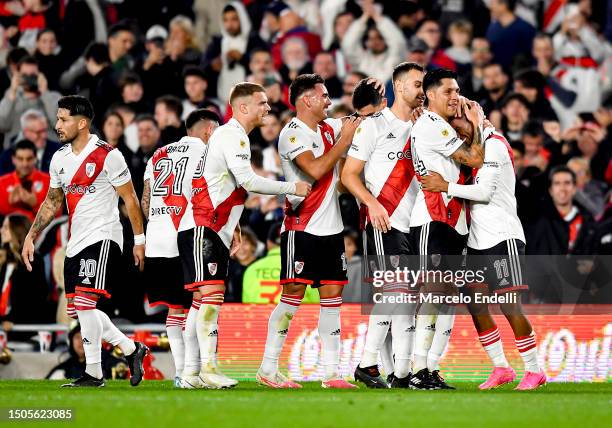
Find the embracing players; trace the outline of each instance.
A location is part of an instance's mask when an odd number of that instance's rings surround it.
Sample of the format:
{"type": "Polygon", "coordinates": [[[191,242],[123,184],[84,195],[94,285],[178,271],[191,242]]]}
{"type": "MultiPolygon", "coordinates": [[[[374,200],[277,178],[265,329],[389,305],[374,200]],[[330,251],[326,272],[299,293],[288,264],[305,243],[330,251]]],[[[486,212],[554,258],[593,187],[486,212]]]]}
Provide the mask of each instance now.
{"type": "Polygon", "coordinates": [[[201,366],[198,376],[200,384],[209,388],[227,388],[235,386],[238,382],[225,376],[217,367],[217,344],[219,311],[224,300],[225,282],[227,278],[229,257],[240,247],[239,233],[235,234],[248,192],[277,195],[288,194],[303,197],[309,194],[311,186],[305,182],[279,182],[255,175],[250,162],[251,153],[248,135],[254,128],[262,126],[264,117],[270,110],[264,88],[257,84],[242,82],[232,88],[229,101],[234,115],[226,124],[216,129],[209,141],[204,156],[194,169],[189,168],[185,174],[185,181],[182,187],[182,193],[192,201],[192,212],[184,216],[179,226],[178,245],[185,277],[186,289],[202,293],[201,303],[196,316],[197,335],[200,351],[201,366]]]}
{"type": "MultiPolygon", "coordinates": [[[[413,254],[409,241],[410,218],[418,187],[411,158],[410,137],[413,111],[422,105],[424,97],[423,84],[424,69],[416,63],[402,63],[394,68],[392,79],[395,101],[391,108],[386,107],[365,120],[356,132],[342,174],[342,184],[367,207],[366,225],[365,230],[367,255],[383,256],[384,261],[393,264],[389,269],[400,267],[398,263],[407,263],[406,256],[413,254]],[[361,173],[365,171],[365,185],[362,181],[361,173]]],[[[408,388],[410,378],[416,304],[394,305],[381,303],[375,306],[369,320],[368,330],[362,358],[355,372],[355,379],[364,382],[368,387],[387,388],[388,384],[380,376],[377,364],[378,355],[391,324],[394,365],[391,387],[408,388]]],[[[407,293],[411,291],[409,284],[389,283],[382,288],[385,293],[407,293]]],[[[377,269],[384,270],[385,263],[375,263],[377,269]]]]}
{"type": "Polygon", "coordinates": [[[185,122],[188,135],[157,150],[147,164],[144,179],[144,189],[142,199],[142,209],[148,220],[146,237],[147,241],[145,253],[145,284],[149,306],[163,305],[168,307],[166,329],[176,370],[174,383],[176,387],[182,386],[180,379],[185,369],[186,385],[190,385],[189,376],[197,376],[200,369],[199,350],[196,332],[196,315],[200,305],[201,297],[197,291],[192,301],[192,294],[185,290],[177,240],[177,235],[181,219],[192,210],[191,201],[183,192],[184,180],[190,181],[198,165],[202,165],[207,142],[214,131],[219,125],[219,119],[214,112],[204,109],[198,109],[189,114],[185,122]],[[187,321],[184,313],[187,308],[190,312],[187,321]]]}
{"type": "Polygon", "coordinates": [[[107,315],[95,307],[100,298],[110,298],[111,289],[120,279],[116,274],[121,271],[121,254],[123,243],[122,227],[119,220],[118,195],[124,201],[135,237],[133,252],[135,264],[142,269],[145,255],[143,225],[139,204],[126,163],[121,153],[89,132],[93,115],[93,107],[86,98],[79,96],[65,96],[58,101],[56,130],[61,142],[65,143],[53,156],[50,166],[50,189],[25,240],[22,255],[26,267],[30,270],[34,255],[34,240],[55,217],[56,212],[60,209],[65,195],[69,217],[69,237],[64,264],[64,277],[68,316],[78,319],[81,326],[86,363],[85,373],[81,378],[61,386],[68,387],[101,387],[105,385],[101,365],[101,344],[102,340],[119,347],[127,358],[131,374],[130,381],[132,386],[139,385],[144,373],[142,363],[148,348],[141,343],[130,340],[114,326],[107,315]]]}
{"type": "MultiPolygon", "coordinates": [[[[523,281],[521,263],[525,248],[525,237],[517,212],[516,199],[514,195],[516,181],[512,150],[506,139],[492,127],[484,129],[484,165],[476,172],[474,184],[466,185],[450,183],[431,169],[427,176],[421,177],[423,189],[429,192],[443,192],[452,197],[459,197],[469,200],[471,221],[467,245],[467,264],[470,269],[485,271],[486,284],[473,284],[483,286],[493,293],[506,293],[508,302],[499,305],[514,332],[516,345],[525,366],[525,375],[516,389],[523,390],[534,389],[546,383],[546,376],[538,366],[535,334],[522,309],[517,291],[528,288],[523,281]]],[[[487,380],[480,385],[480,389],[492,389],[515,380],[516,374],[506,359],[497,325],[489,313],[487,304],[477,303],[473,300],[468,306],[478,333],[481,344],[494,365],[493,371],[487,380]]],[[[462,139],[469,141],[473,139],[474,125],[463,117],[452,119],[451,124],[462,139]]]]}
{"type": "MultiPolygon", "coordinates": [[[[426,74],[423,83],[427,108],[413,126],[411,134],[413,163],[419,181],[431,171],[437,171],[447,182],[463,184],[468,174],[461,170],[462,165],[473,168],[481,166],[483,161],[482,140],[482,128],[484,116],[478,104],[473,102],[463,111],[474,127],[474,136],[471,144],[460,139],[449,122],[457,113],[460,106],[459,88],[455,73],[449,70],[437,69],[426,74]]],[[[426,272],[462,271],[461,261],[468,232],[465,207],[462,199],[443,193],[433,193],[426,190],[419,190],[410,220],[411,243],[421,257],[420,271],[426,272]]],[[[454,306],[434,302],[426,302],[421,304],[417,314],[413,375],[409,383],[412,389],[451,389],[439,374],[438,362],[449,341],[454,321],[454,306]]],[[[454,283],[439,281],[434,274],[432,281],[425,281],[421,289],[424,296],[435,294],[450,295],[457,293],[454,283]]]]}

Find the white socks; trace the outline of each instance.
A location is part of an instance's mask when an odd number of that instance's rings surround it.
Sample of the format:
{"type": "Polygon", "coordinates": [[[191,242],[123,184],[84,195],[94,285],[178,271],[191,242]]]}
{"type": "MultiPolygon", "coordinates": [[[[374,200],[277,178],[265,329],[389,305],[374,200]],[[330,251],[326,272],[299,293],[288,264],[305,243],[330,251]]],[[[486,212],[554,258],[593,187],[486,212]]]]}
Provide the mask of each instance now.
{"type": "Polygon", "coordinates": [[[107,314],[102,311],[96,309],[95,312],[103,325],[102,339],[111,344],[119,347],[125,356],[130,355],[135,351],[136,347],[134,341],[130,339],[115,326],[110,319],[107,314]]]}
{"type": "Polygon", "coordinates": [[[283,294],[278,304],[272,312],[269,319],[267,337],[264,354],[260,369],[264,374],[269,376],[275,374],[278,370],[278,362],[289,328],[292,319],[300,305],[303,296],[283,294]]]}
{"type": "Polygon", "coordinates": [[[318,328],[319,336],[322,343],[322,362],[325,368],[325,379],[327,380],[338,377],[338,368],[340,361],[341,331],[340,314],[340,309],[342,302],[342,296],[338,296],[330,298],[320,298],[320,312],[318,328]]]}
{"type": "Polygon", "coordinates": [[[535,337],[535,333],[532,331],[528,336],[516,337],[515,342],[520,355],[525,365],[525,371],[539,373],[540,369],[537,360],[537,347],[535,337]]]}
{"type": "Polygon", "coordinates": [[[414,358],[413,369],[415,373],[427,367],[427,360],[429,352],[434,336],[436,329],[436,322],[437,314],[437,306],[429,303],[423,303],[419,309],[419,313],[416,318],[416,326],[414,352],[414,358]]]}
{"type": "Polygon", "coordinates": [[[430,371],[439,370],[438,364],[441,357],[449,342],[454,323],[456,307],[455,306],[449,305],[442,305],[438,314],[435,325],[435,332],[427,358],[427,366],[430,371]]]}
{"type": "Polygon", "coordinates": [[[501,367],[506,368],[510,366],[505,356],[501,339],[498,328],[494,327],[479,334],[479,341],[495,367],[501,367]]]}
{"type": "Polygon", "coordinates": [[[183,338],[183,325],[185,321],[185,314],[174,314],[172,315],[168,314],[166,320],[166,329],[171,351],[175,366],[175,376],[180,376],[183,371],[185,359],[185,344],[183,338]]]}
{"type": "Polygon", "coordinates": [[[190,376],[197,375],[200,370],[200,361],[199,348],[196,323],[199,309],[201,305],[201,301],[193,300],[185,322],[185,327],[183,333],[185,348],[185,359],[184,363],[183,376],[190,376]]]}
{"type": "Polygon", "coordinates": [[[398,378],[404,378],[410,373],[411,369],[412,355],[414,346],[415,324],[414,310],[416,309],[416,305],[412,305],[411,309],[403,305],[397,309],[406,309],[413,314],[395,314],[391,316],[392,321],[391,326],[392,343],[394,359],[394,375],[398,378]]]}
{"type": "Polygon", "coordinates": [[[197,338],[199,345],[200,353],[201,369],[216,365],[216,356],[218,336],[218,318],[221,306],[224,300],[224,291],[215,291],[202,296],[202,303],[198,312],[196,325],[197,329],[197,338]]]}
{"type": "Polygon", "coordinates": [[[103,379],[103,374],[101,364],[101,344],[103,327],[102,322],[96,313],[96,307],[97,301],[87,296],[77,295],[74,300],[75,307],[81,328],[82,341],[84,349],[86,361],[86,373],[97,379],[103,379]]]}
{"type": "Polygon", "coordinates": [[[391,323],[391,315],[385,314],[384,312],[389,310],[382,304],[376,304],[373,309],[369,317],[368,328],[365,341],[364,348],[359,367],[363,368],[377,365],[378,361],[378,354],[381,350],[391,323]],[[378,312],[382,312],[382,314],[378,314],[378,312]]]}

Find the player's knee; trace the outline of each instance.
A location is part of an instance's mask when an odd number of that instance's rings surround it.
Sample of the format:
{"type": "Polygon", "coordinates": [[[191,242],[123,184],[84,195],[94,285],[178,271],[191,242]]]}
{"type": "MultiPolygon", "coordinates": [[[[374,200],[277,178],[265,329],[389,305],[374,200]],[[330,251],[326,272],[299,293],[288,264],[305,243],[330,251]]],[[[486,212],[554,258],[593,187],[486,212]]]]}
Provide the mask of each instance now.
{"type": "Polygon", "coordinates": [[[294,283],[283,284],[283,289],[282,294],[285,295],[300,296],[300,300],[303,298],[306,290],[306,286],[304,284],[294,283]]]}
{"type": "Polygon", "coordinates": [[[522,306],[521,305],[520,301],[517,300],[516,303],[506,303],[500,304],[500,308],[505,317],[508,318],[519,316],[523,316],[522,306]]]}
{"type": "Polygon", "coordinates": [[[340,292],[338,295],[327,297],[321,297],[320,300],[320,305],[322,310],[333,310],[338,309],[338,311],[342,304],[342,297],[340,292]]]}
{"type": "Polygon", "coordinates": [[[97,303],[99,297],[95,294],[83,292],[77,292],[74,299],[74,303],[75,311],[79,311],[94,310],[96,309],[97,303]]]}

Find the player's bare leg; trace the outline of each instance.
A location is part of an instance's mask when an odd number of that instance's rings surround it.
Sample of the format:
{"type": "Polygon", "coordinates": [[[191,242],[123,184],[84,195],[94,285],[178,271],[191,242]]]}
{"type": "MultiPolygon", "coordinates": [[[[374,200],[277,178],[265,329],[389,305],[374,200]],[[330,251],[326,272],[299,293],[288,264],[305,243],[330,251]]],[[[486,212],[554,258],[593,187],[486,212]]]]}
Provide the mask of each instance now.
{"type": "Polygon", "coordinates": [[[546,376],[539,366],[537,360],[537,346],[534,332],[529,321],[523,312],[519,296],[516,296],[515,303],[505,303],[500,305],[501,309],[509,323],[514,333],[516,346],[523,361],[525,366],[525,373],[516,390],[529,390],[538,388],[546,383],[546,376]]]}
{"type": "Polygon", "coordinates": [[[183,330],[185,323],[185,314],[183,308],[169,308],[166,320],[166,330],[175,367],[174,387],[180,387],[180,377],[184,369],[185,353],[185,345],[183,335],[183,330]]]}
{"type": "Polygon", "coordinates": [[[319,336],[322,343],[322,359],[325,370],[324,379],[322,382],[322,388],[335,388],[345,389],[357,387],[340,377],[339,372],[341,340],[341,332],[340,311],[342,303],[342,297],[343,285],[333,284],[326,284],[318,288],[320,299],[320,312],[318,328],[319,336]]]}
{"type": "Polygon", "coordinates": [[[273,388],[301,388],[301,385],[293,382],[279,372],[278,361],[292,320],[304,296],[306,289],[305,284],[292,283],[288,284],[284,284],[280,301],[271,314],[268,323],[268,331],[263,360],[257,373],[257,381],[259,384],[273,388]]]}
{"type": "Polygon", "coordinates": [[[199,372],[201,367],[199,346],[197,332],[197,317],[201,304],[202,294],[196,290],[193,294],[192,304],[187,314],[184,331],[185,355],[184,367],[181,377],[181,387],[186,389],[205,388],[199,377],[199,372]]]}
{"type": "Polygon", "coordinates": [[[471,303],[467,305],[471,315],[481,343],[490,360],[492,361],[494,368],[488,379],[478,387],[483,390],[496,388],[502,385],[512,382],[516,379],[516,374],[506,359],[503,348],[503,344],[496,324],[489,312],[488,305],[480,303],[475,303],[473,298],[471,303]]]}

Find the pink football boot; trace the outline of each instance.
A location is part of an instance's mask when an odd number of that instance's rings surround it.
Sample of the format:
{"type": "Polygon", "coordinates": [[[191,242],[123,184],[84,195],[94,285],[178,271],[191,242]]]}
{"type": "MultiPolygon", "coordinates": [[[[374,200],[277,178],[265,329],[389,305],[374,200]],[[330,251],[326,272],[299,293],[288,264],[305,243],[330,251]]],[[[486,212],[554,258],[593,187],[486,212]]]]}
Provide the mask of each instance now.
{"type": "Polygon", "coordinates": [[[479,386],[479,389],[484,390],[493,389],[503,385],[507,383],[513,382],[516,378],[516,374],[512,367],[495,367],[487,380],[479,386]]]}
{"type": "Polygon", "coordinates": [[[538,373],[526,371],[523,378],[519,384],[514,390],[532,390],[546,384],[546,374],[542,371],[538,373]]]}
{"type": "Polygon", "coordinates": [[[258,371],[256,377],[257,383],[264,386],[277,389],[295,389],[302,388],[302,385],[299,384],[290,380],[279,372],[278,372],[271,376],[266,376],[260,371],[258,371]]]}
{"type": "Polygon", "coordinates": [[[331,379],[322,381],[322,388],[344,389],[355,389],[359,387],[353,384],[352,384],[341,378],[333,378],[331,379]]]}

